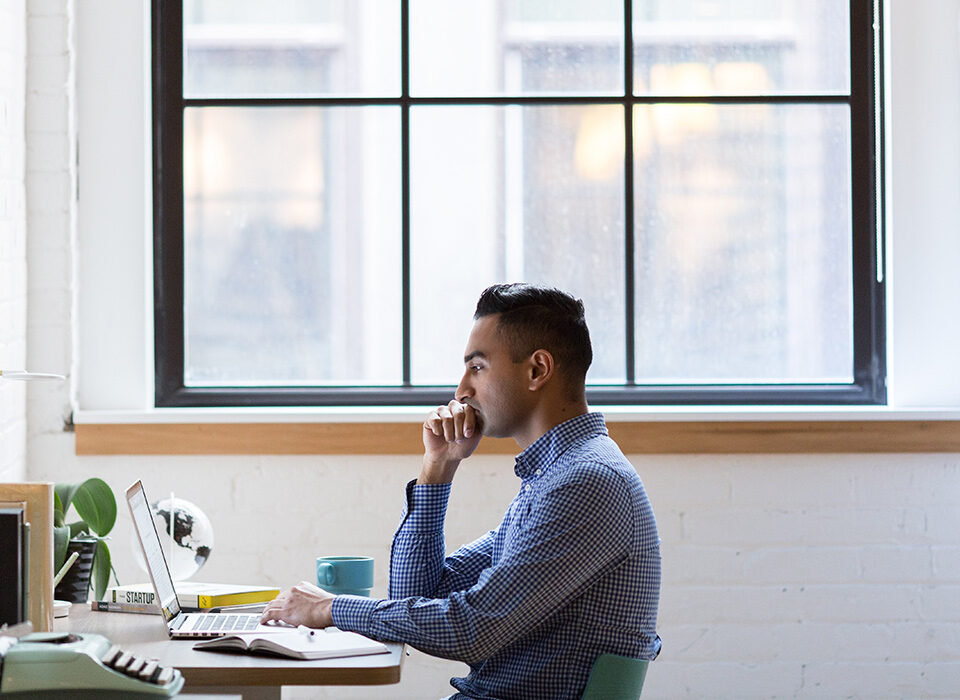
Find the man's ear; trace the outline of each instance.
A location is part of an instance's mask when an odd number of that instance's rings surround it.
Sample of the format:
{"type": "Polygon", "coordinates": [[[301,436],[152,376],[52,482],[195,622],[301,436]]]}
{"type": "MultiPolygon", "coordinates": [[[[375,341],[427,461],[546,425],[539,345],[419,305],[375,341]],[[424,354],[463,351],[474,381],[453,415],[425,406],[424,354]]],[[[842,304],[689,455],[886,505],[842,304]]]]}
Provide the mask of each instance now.
{"type": "Polygon", "coordinates": [[[532,391],[540,390],[550,379],[554,373],[555,369],[554,359],[549,351],[542,349],[538,349],[532,353],[528,360],[528,389],[532,391]]]}

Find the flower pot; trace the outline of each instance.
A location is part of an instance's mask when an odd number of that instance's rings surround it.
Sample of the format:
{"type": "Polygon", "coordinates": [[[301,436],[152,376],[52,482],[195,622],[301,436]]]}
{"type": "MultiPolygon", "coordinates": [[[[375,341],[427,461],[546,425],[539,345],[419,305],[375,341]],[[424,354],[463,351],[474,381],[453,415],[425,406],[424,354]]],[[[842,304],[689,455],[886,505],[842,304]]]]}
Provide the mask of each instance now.
{"type": "Polygon", "coordinates": [[[67,572],[54,591],[54,599],[76,603],[83,603],[87,602],[94,557],[99,540],[97,538],[80,537],[69,540],[67,550],[67,559],[75,552],[79,552],[79,557],[67,572]]]}

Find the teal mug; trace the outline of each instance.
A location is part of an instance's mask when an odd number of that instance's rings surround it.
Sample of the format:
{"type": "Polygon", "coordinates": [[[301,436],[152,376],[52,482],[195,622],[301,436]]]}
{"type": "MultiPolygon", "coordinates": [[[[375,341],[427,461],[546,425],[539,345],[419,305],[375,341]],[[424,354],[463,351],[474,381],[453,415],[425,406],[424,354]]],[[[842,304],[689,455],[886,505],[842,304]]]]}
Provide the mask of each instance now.
{"type": "Polygon", "coordinates": [[[374,569],[374,558],[361,556],[323,556],[316,559],[317,585],[330,593],[337,595],[350,595],[369,596],[373,587],[374,569]]]}

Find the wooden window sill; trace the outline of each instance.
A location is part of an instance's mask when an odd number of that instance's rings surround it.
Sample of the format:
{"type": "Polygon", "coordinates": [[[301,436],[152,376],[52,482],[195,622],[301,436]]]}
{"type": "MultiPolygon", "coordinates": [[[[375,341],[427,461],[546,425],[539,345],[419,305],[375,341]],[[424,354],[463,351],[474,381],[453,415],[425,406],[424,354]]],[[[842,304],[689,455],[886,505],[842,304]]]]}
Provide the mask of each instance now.
{"type": "MultiPolygon", "coordinates": [[[[729,420],[723,418],[707,420],[607,420],[610,433],[626,454],[646,454],[903,453],[960,452],[960,418],[902,419],[898,418],[729,420]]],[[[310,454],[401,455],[422,453],[420,423],[407,420],[364,422],[324,422],[290,420],[282,421],[169,422],[81,422],[76,423],[76,455],[306,455],[310,454]]],[[[484,439],[477,454],[517,454],[517,445],[510,439],[484,439]]]]}

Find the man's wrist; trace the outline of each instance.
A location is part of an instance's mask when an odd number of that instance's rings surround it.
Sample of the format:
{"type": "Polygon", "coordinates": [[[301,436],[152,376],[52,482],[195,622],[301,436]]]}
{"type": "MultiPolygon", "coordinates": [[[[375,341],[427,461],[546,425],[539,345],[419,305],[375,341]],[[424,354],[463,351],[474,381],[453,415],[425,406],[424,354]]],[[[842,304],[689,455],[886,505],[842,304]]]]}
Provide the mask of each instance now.
{"type": "Polygon", "coordinates": [[[454,477],[461,460],[454,460],[450,461],[442,460],[431,460],[425,456],[420,474],[417,481],[418,484],[438,484],[451,483],[454,477]]]}
{"type": "Polygon", "coordinates": [[[334,625],[332,614],[333,602],[336,598],[336,595],[325,600],[320,603],[320,611],[321,623],[320,627],[324,628],[334,625]]]}
{"type": "Polygon", "coordinates": [[[371,617],[379,601],[373,598],[350,595],[338,595],[333,600],[331,607],[331,616],[334,626],[345,631],[354,631],[362,633],[369,628],[371,617]]]}

